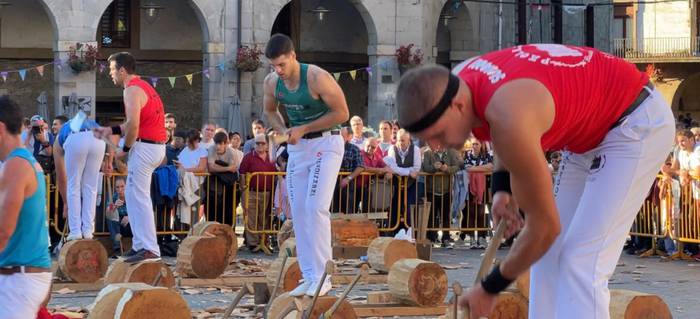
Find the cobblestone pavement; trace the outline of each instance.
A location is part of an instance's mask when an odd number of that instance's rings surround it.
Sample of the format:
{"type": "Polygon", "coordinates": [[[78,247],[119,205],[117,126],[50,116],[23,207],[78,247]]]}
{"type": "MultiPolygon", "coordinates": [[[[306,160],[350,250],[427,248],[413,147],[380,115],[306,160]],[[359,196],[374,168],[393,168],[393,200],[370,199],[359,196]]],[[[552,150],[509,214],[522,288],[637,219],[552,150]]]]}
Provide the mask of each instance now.
{"type": "MultiPolygon", "coordinates": [[[[700,293],[700,263],[696,262],[678,261],[664,262],[657,258],[640,258],[623,254],[610,284],[610,289],[628,289],[660,295],[668,304],[675,318],[695,319],[700,317],[700,304],[697,297],[700,293]]],[[[450,282],[458,281],[464,286],[471,285],[481,259],[482,250],[454,249],[439,249],[433,249],[433,260],[445,266],[450,282]]],[[[234,292],[222,292],[216,289],[209,291],[201,287],[199,294],[183,294],[193,310],[201,310],[209,308],[225,308],[233,297],[234,292]]],[[[93,302],[97,292],[84,292],[71,294],[53,294],[50,306],[58,306],[74,308],[82,308],[93,302]]],[[[358,285],[349,296],[355,299],[361,299],[369,291],[382,289],[381,285],[363,286],[358,285]]],[[[274,256],[265,256],[260,254],[252,255],[246,252],[240,252],[237,258],[258,258],[271,260],[274,256]]],[[[252,304],[252,298],[243,299],[242,304],[252,304]]],[[[507,250],[501,250],[498,255],[502,258],[506,254],[507,250]]],[[[343,287],[335,287],[334,293],[338,294],[343,287]]],[[[174,264],[174,258],[166,261],[174,264]]]]}

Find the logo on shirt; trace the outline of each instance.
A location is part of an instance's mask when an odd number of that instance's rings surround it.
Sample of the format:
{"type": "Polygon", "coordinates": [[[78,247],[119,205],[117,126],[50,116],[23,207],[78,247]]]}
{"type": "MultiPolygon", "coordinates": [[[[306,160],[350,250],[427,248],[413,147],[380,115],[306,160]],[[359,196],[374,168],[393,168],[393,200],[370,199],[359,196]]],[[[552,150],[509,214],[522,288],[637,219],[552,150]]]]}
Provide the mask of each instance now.
{"type": "Polygon", "coordinates": [[[522,45],[514,47],[512,51],[515,57],[534,63],[539,63],[543,65],[550,65],[558,67],[581,67],[587,65],[591,60],[593,55],[593,51],[582,48],[573,47],[557,44],[534,44],[530,45],[522,45]]]}
{"type": "Polygon", "coordinates": [[[605,155],[597,155],[593,160],[590,169],[590,173],[593,174],[598,172],[604,168],[606,162],[606,158],[605,155]]]}
{"type": "Polygon", "coordinates": [[[494,84],[506,77],[506,75],[499,67],[488,61],[481,58],[476,58],[472,63],[467,66],[467,69],[474,70],[484,74],[488,76],[490,83],[494,84]]]}
{"type": "Polygon", "coordinates": [[[278,93],[278,98],[283,98],[284,96],[285,95],[281,92],[278,93]]]}

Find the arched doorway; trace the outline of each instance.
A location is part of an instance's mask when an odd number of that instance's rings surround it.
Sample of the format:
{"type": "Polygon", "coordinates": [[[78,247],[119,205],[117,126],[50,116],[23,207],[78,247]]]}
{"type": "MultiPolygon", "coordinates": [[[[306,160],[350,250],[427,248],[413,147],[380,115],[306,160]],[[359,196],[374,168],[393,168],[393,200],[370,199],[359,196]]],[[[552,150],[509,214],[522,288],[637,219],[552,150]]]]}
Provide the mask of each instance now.
{"type": "Polygon", "coordinates": [[[40,0],[29,0],[25,1],[13,1],[12,5],[0,7],[0,71],[2,75],[0,79],[0,95],[8,95],[16,102],[23,107],[24,116],[39,114],[49,119],[57,115],[49,105],[54,97],[53,82],[53,66],[49,63],[53,62],[53,43],[55,36],[56,24],[52,15],[40,0]]]}
{"type": "MultiPolygon", "coordinates": [[[[144,10],[139,7],[139,0],[114,0],[107,6],[97,26],[96,39],[100,48],[101,55],[105,59],[114,52],[127,51],[133,54],[137,61],[137,73],[155,86],[163,101],[166,113],[175,113],[179,128],[199,128],[202,122],[203,94],[203,54],[202,49],[207,33],[205,25],[201,21],[201,16],[197,11],[197,5],[190,0],[159,1],[163,8],[155,20],[149,18],[144,10]]],[[[112,82],[107,69],[97,73],[96,98],[96,118],[103,121],[118,120],[124,116],[122,89],[115,86],[112,82]]]]}
{"type": "Polygon", "coordinates": [[[677,115],[690,113],[693,119],[700,119],[700,92],[696,88],[700,87],[700,73],[695,73],[684,79],[677,88],[672,101],[672,108],[677,115]]]}
{"type": "Polygon", "coordinates": [[[475,31],[469,6],[463,3],[456,5],[451,1],[447,1],[442,9],[438,21],[436,36],[436,45],[438,49],[438,54],[436,57],[436,63],[443,65],[449,68],[470,57],[478,54],[479,48],[478,37],[475,36],[475,31]]]}
{"type": "Polygon", "coordinates": [[[351,116],[358,115],[364,118],[366,123],[367,115],[369,73],[364,69],[368,66],[369,60],[367,53],[369,38],[368,28],[365,24],[363,17],[354,4],[347,0],[330,0],[322,2],[323,6],[330,11],[321,19],[313,11],[319,3],[314,0],[293,0],[284,6],[276,18],[270,34],[281,33],[286,34],[293,39],[297,53],[300,62],[318,65],[333,74],[338,76],[337,80],[345,94],[351,116]],[[354,80],[349,71],[357,70],[354,80]]]}

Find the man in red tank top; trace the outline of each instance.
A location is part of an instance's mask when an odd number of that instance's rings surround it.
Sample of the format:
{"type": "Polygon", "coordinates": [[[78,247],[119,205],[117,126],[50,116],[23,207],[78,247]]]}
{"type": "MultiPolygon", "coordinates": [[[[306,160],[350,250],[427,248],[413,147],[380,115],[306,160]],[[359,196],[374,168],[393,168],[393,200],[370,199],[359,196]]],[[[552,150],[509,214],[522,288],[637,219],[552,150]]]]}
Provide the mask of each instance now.
{"type": "Polygon", "coordinates": [[[134,263],[146,260],[160,260],[160,252],[156,237],[155,223],[150,191],[152,173],[160,164],[165,155],[165,143],[167,138],[164,125],[164,113],[163,104],[155,89],[135,73],[136,62],[132,55],[126,52],[120,52],[110,56],[108,60],[110,64],[110,75],[115,85],[124,87],[124,101],[126,117],[126,122],[118,126],[108,127],[101,127],[95,130],[95,134],[98,138],[109,136],[117,140],[120,136],[124,136],[124,145],[122,149],[117,151],[116,157],[128,156],[128,173],[125,197],[129,208],[129,219],[134,236],[133,240],[132,249],[124,254],[127,263],[134,263]]]}
{"type": "Polygon", "coordinates": [[[429,144],[431,148],[460,147],[472,132],[479,139],[493,141],[495,166],[492,181],[494,226],[504,220],[508,238],[520,229],[518,239],[503,262],[461,298],[460,304],[470,308],[471,318],[487,316],[493,308],[495,297],[519,275],[531,267],[529,318],[609,318],[609,294],[607,283],[614,270],[628,232],[647,192],[672,146],[674,131],[674,120],[670,108],[643,73],[627,62],[594,49],[553,44],[533,44],[519,46],[482,55],[463,62],[451,72],[441,66],[424,66],[406,73],[400,81],[397,94],[399,120],[402,126],[429,144]],[[544,155],[544,150],[563,150],[563,158],[554,186],[544,155]]]}

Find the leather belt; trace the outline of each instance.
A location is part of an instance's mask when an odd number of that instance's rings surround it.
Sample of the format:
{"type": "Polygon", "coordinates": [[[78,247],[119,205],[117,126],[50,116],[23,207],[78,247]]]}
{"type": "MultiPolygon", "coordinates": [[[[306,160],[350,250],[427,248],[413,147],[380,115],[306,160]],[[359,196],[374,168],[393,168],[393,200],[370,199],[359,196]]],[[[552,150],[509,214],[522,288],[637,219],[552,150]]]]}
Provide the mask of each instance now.
{"type": "Polygon", "coordinates": [[[328,130],[330,131],[314,132],[308,133],[303,135],[302,138],[305,139],[312,139],[324,136],[336,135],[340,135],[340,131],[338,130],[328,130]]]}
{"type": "Polygon", "coordinates": [[[52,269],[48,268],[39,267],[25,266],[12,266],[8,267],[0,267],[0,275],[10,275],[18,273],[50,273],[52,269]]]}
{"type": "Polygon", "coordinates": [[[638,108],[650,95],[654,88],[653,84],[651,82],[647,82],[637,97],[630,105],[611,126],[610,129],[611,130],[620,125],[624,120],[628,116],[638,108]]]}
{"type": "Polygon", "coordinates": [[[161,145],[165,144],[165,142],[160,142],[146,139],[138,138],[137,137],[136,141],[139,142],[150,144],[154,144],[161,145]]]}

